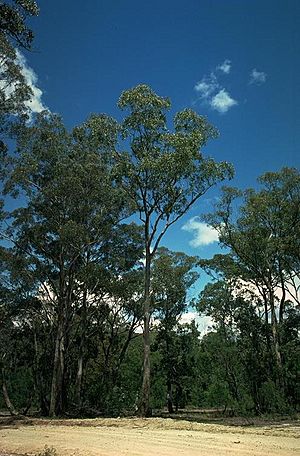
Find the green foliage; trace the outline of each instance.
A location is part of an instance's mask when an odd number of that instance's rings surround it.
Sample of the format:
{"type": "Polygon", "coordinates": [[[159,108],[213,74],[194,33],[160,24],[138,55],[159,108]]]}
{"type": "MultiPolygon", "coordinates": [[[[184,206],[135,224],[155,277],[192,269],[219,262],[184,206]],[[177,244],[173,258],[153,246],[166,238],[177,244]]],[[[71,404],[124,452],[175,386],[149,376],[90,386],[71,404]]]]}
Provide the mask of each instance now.
{"type": "Polygon", "coordinates": [[[272,414],[276,413],[283,414],[289,411],[287,406],[286,399],[284,398],[276,385],[273,380],[268,380],[262,384],[259,390],[259,394],[261,399],[261,406],[262,410],[266,413],[272,414]]]}
{"type": "Polygon", "coordinates": [[[225,405],[231,407],[232,407],[233,403],[229,390],[227,382],[221,380],[221,379],[217,379],[209,385],[208,389],[205,394],[206,403],[210,406],[221,407],[225,405]]]}
{"type": "MultiPolygon", "coordinates": [[[[207,220],[220,232],[220,239],[223,244],[230,248],[231,252],[232,268],[228,270],[229,264],[223,266],[222,270],[234,275],[245,281],[250,282],[262,289],[261,293],[266,290],[269,292],[276,287],[283,287],[282,283],[290,283],[294,289],[293,279],[298,276],[299,270],[298,251],[299,223],[300,181],[299,173],[296,169],[284,168],[278,173],[267,173],[261,177],[259,181],[263,185],[263,189],[256,191],[249,189],[243,193],[231,188],[225,188],[221,202],[216,207],[216,212],[208,216],[207,220]],[[238,210],[236,204],[236,199],[243,196],[243,203],[238,210]]],[[[297,292],[294,297],[297,301],[297,292]]]]}
{"type": "Polygon", "coordinates": [[[27,27],[26,22],[27,16],[37,16],[39,12],[37,4],[34,0],[15,0],[7,2],[2,2],[0,6],[0,30],[1,34],[14,41],[19,45],[25,48],[30,48],[33,40],[33,32],[27,27]]]}
{"type": "Polygon", "coordinates": [[[1,2],[0,7],[0,57],[1,61],[0,90],[0,156],[2,159],[7,147],[4,141],[6,136],[10,131],[12,127],[13,121],[21,121],[27,118],[28,108],[27,102],[30,100],[32,93],[31,88],[27,85],[18,60],[15,46],[27,49],[30,49],[33,41],[33,33],[26,23],[28,16],[37,16],[39,12],[36,2],[32,0],[16,0],[12,1],[1,2]]]}
{"type": "Polygon", "coordinates": [[[174,133],[169,132],[167,128],[166,112],[170,107],[170,101],[155,94],[152,89],[145,85],[141,85],[122,93],[119,102],[119,107],[128,112],[121,127],[122,136],[130,142],[130,152],[116,155],[118,166],[116,170],[122,186],[134,203],[142,221],[152,220],[153,230],[148,241],[153,242],[157,233],[158,237],[153,245],[155,251],[165,230],[188,210],[191,205],[212,186],[226,178],[232,177],[233,171],[232,166],[225,162],[217,163],[210,158],[205,159],[200,151],[209,139],[216,137],[216,130],[209,125],[205,118],[188,109],[177,114],[174,118],[174,133]],[[163,229],[159,230],[159,222],[165,222],[163,229]]]}
{"type": "MultiPolygon", "coordinates": [[[[299,392],[296,379],[300,364],[299,359],[299,286],[300,270],[298,241],[299,237],[300,177],[297,169],[284,168],[278,173],[266,173],[259,180],[263,187],[256,191],[251,189],[241,192],[235,189],[225,188],[221,201],[217,204],[215,213],[205,218],[219,231],[221,243],[230,249],[226,255],[216,255],[212,260],[203,260],[198,263],[217,281],[206,286],[200,297],[198,308],[200,312],[212,317],[218,330],[226,340],[230,335],[234,344],[241,349],[236,353],[234,364],[239,372],[242,367],[245,373],[237,383],[251,397],[256,413],[284,412],[290,407],[297,407],[299,403],[299,392]],[[242,205],[237,205],[237,198],[243,198],[242,205]]],[[[220,352],[225,354],[226,342],[224,348],[220,347],[220,352]]],[[[239,404],[245,402],[236,396],[239,404]]]]}
{"type": "Polygon", "coordinates": [[[151,291],[154,297],[155,314],[157,314],[160,321],[161,326],[167,330],[172,330],[188,306],[187,297],[187,292],[194,283],[198,279],[199,275],[195,270],[197,259],[180,252],[172,252],[165,248],[159,248],[153,260],[151,287],[151,291]]]}
{"type": "Polygon", "coordinates": [[[86,403],[95,409],[109,416],[117,416],[121,414],[135,413],[138,400],[138,394],[141,384],[142,360],[142,336],[133,338],[129,346],[124,361],[121,365],[117,376],[112,377],[109,371],[105,370],[105,365],[103,356],[100,352],[96,359],[90,360],[87,366],[85,382],[85,392],[84,396],[86,403]]]}

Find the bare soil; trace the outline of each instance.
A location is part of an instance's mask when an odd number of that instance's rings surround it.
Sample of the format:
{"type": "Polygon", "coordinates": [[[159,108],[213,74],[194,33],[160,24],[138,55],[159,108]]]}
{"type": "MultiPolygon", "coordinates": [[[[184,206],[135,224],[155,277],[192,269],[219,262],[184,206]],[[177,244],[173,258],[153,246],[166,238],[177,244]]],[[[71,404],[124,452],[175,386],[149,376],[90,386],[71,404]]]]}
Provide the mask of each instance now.
{"type": "Polygon", "coordinates": [[[36,454],[42,451],[46,446],[55,448],[58,456],[194,456],[198,455],[217,456],[233,455],[240,456],[291,456],[300,454],[300,427],[298,421],[254,426],[239,426],[189,422],[189,421],[158,418],[143,419],[137,418],[121,418],[117,419],[67,420],[54,420],[28,419],[20,421],[7,419],[0,421],[0,456],[16,454],[36,454]]]}

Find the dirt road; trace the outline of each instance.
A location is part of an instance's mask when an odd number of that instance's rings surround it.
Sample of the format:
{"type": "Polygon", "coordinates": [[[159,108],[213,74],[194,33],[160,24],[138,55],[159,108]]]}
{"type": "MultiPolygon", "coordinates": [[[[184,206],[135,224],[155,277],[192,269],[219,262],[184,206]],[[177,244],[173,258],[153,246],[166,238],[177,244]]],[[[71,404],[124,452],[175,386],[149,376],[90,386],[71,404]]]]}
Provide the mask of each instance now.
{"type": "Polygon", "coordinates": [[[300,429],[297,424],[275,425],[260,427],[242,427],[192,423],[184,421],[179,421],[156,419],[114,419],[110,420],[90,420],[61,422],[57,421],[35,420],[26,424],[20,423],[0,426],[0,453],[27,453],[36,454],[46,446],[56,448],[58,456],[175,456],[197,456],[201,455],[214,456],[234,455],[239,456],[291,456],[300,454],[300,429]]]}

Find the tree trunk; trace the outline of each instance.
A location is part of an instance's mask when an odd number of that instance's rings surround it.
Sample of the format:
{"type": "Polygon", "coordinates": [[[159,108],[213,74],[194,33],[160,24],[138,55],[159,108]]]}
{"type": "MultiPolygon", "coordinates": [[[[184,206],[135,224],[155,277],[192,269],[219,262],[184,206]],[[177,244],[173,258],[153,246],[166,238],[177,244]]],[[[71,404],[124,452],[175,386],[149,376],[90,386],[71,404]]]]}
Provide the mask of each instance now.
{"type": "Polygon", "coordinates": [[[9,411],[12,416],[18,416],[19,414],[14,407],[10,400],[7,389],[6,384],[4,370],[4,368],[2,368],[2,390],[5,403],[9,411]]]}
{"type": "MultiPolygon", "coordinates": [[[[170,346],[169,342],[170,336],[170,327],[168,323],[166,323],[165,344],[166,342],[166,354],[167,376],[167,404],[169,414],[174,413],[173,403],[172,388],[172,370],[170,360],[170,346]]],[[[167,310],[166,319],[168,322],[168,312],[167,310]]]]}
{"type": "Polygon", "coordinates": [[[274,296],[273,292],[270,292],[270,297],[271,317],[271,324],[273,340],[273,346],[275,355],[276,363],[278,368],[281,369],[282,365],[280,349],[278,333],[277,326],[277,320],[275,311],[274,296]]]}
{"type": "Polygon", "coordinates": [[[26,416],[31,407],[32,403],[32,397],[30,397],[27,403],[27,404],[21,413],[22,415],[26,416]]]}
{"type": "Polygon", "coordinates": [[[83,367],[83,357],[82,350],[80,354],[79,354],[77,371],[75,388],[76,402],[79,407],[81,407],[82,403],[82,397],[81,393],[82,389],[83,367]]]}
{"type": "Polygon", "coordinates": [[[53,417],[62,413],[62,400],[64,371],[64,351],[65,339],[64,334],[65,330],[64,317],[64,312],[59,313],[58,321],[57,336],[56,335],[55,349],[53,370],[51,390],[50,406],[49,411],[49,416],[53,417]]]}
{"type": "Polygon", "coordinates": [[[138,414],[145,417],[151,416],[150,399],[150,331],[150,275],[151,259],[150,246],[148,242],[148,235],[149,227],[147,223],[145,228],[146,238],[146,260],[145,271],[144,294],[144,329],[143,333],[144,351],[143,374],[143,379],[142,386],[141,397],[138,414]]]}
{"type": "Polygon", "coordinates": [[[286,301],[286,293],[284,277],[282,269],[280,269],[280,276],[281,288],[282,296],[280,301],[279,314],[279,322],[280,324],[283,323],[284,314],[286,301]]]}
{"type": "Polygon", "coordinates": [[[168,411],[170,414],[174,413],[173,403],[172,392],[172,387],[171,382],[168,378],[167,385],[167,401],[168,411]]]}
{"type": "Polygon", "coordinates": [[[34,375],[35,387],[39,398],[41,415],[46,416],[49,414],[49,402],[46,397],[45,391],[45,387],[41,372],[40,360],[41,354],[39,349],[36,331],[35,326],[33,327],[34,343],[35,350],[34,365],[34,375]]]}
{"type": "Polygon", "coordinates": [[[75,394],[76,402],[80,408],[82,404],[82,385],[84,365],[84,359],[86,339],[87,323],[87,289],[85,286],[83,294],[82,306],[81,323],[81,337],[80,341],[79,354],[77,366],[77,371],[75,389],[75,394]]]}
{"type": "Polygon", "coordinates": [[[271,318],[272,340],[273,350],[276,366],[276,380],[279,388],[283,388],[284,384],[283,377],[282,363],[282,359],[280,345],[277,320],[275,309],[275,299],[274,295],[273,290],[270,290],[270,298],[271,318]]]}
{"type": "Polygon", "coordinates": [[[177,381],[176,388],[175,405],[175,409],[177,413],[180,405],[183,405],[179,402],[182,401],[182,393],[183,391],[181,386],[177,381]]]}

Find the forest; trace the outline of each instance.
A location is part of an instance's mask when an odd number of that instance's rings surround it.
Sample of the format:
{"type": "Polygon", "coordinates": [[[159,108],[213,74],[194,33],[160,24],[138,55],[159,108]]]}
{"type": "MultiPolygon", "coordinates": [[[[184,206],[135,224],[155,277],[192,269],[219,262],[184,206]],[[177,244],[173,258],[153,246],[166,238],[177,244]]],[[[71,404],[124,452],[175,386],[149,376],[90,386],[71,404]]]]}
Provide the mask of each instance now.
{"type": "Polygon", "coordinates": [[[43,416],[113,416],[128,415],[151,416],[166,407],[170,415],[184,408],[216,408],[235,415],[296,414],[300,404],[300,172],[295,168],[285,167],[278,171],[266,170],[255,187],[244,190],[228,186],[234,175],[233,166],[226,161],[219,162],[203,153],[206,144],[217,138],[218,132],[205,117],[187,107],[171,117],[171,102],[144,83],[121,93],[117,105],[123,118],[121,122],[104,113],[88,115],[83,123],[69,130],[59,115],[46,111],[32,115],[29,108],[31,93],[16,59],[17,48],[30,51],[33,40],[27,17],[38,15],[38,5],[32,0],[13,1],[0,3],[0,151],[1,155],[0,252],[0,362],[2,389],[0,409],[8,409],[13,416],[35,412],[43,416]],[[208,191],[222,183],[226,185],[219,191],[214,208],[202,217],[205,223],[217,230],[223,253],[207,259],[167,249],[164,245],[164,236],[196,203],[200,203],[208,191]],[[191,311],[200,317],[210,317],[211,325],[201,334],[195,320],[185,324],[182,316],[191,311]],[[189,299],[191,289],[204,271],[211,279],[197,297],[189,299]]]}

